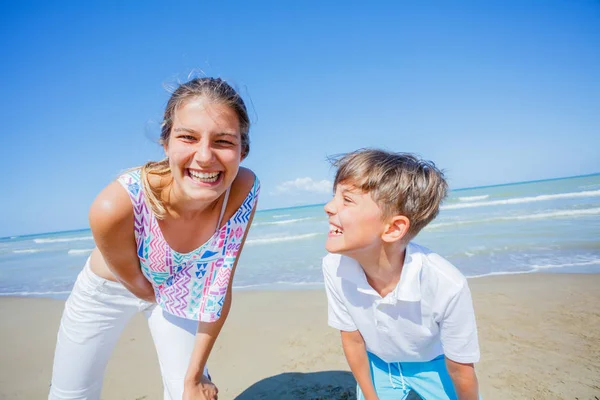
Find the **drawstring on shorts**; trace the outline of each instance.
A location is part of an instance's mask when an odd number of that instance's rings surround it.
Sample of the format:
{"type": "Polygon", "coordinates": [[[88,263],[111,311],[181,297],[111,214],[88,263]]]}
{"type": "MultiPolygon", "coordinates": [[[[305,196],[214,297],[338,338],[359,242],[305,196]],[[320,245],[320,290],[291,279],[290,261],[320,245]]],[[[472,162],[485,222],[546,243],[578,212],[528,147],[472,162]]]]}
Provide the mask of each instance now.
{"type": "MultiPolygon", "coordinates": [[[[399,370],[400,378],[402,385],[402,390],[405,391],[406,389],[405,383],[403,378],[402,369],[400,364],[398,361],[397,365],[399,370]]],[[[388,367],[388,370],[390,383],[393,389],[397,389],[397,388],[394,384],[392,379],[391,364],[392,363],[386,363],[388,367]]]]}

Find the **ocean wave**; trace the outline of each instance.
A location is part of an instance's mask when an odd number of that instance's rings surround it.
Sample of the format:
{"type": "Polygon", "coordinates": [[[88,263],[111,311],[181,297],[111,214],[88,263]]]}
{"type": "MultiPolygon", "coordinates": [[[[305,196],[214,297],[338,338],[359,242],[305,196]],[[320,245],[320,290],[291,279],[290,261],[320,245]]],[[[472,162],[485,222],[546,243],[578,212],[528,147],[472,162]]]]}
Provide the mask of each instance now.
{"type": "Polygon", "coordinates": [[[55,239],[49,238],[35,239],[33,240],[34,242],[39,244],[50,243],[69,242],[74,241],[93,240],[93,236],[86,236],[82,237],[60,238],[53,238],[55,239]]]}
{"type": "Polygon", "coordinates": [[[75,255],[91,253],[94,249],[70,249],[68,252],[69,255],[75,255]]]}
{"type": "Polygon", "coordinates": [[[272,218],[282,218],[291,216],[291,214],[284,214],[280,215],[273,215],[272,218]]]}
{"type": "Polygon", "coordinates": [[[506,205],[526,203],[551,200],[584,197],[596,197],[600,196],[600,190],[594,190],[592,191],[587,191],[566,193],[526,197],[512,198],[501,200],[497,200],[478,202],[471,202],[455,204],[444,205],[439,208],[443,210],[479,207],[501,205],[506,205]]]}
{"type": "Polygon", "coordinates": [[[592,260],[580,262],[579,262],[560,264],[556,264],[534,265],[530,266],[536,271],[548,269],[560,268],[571,267],[585,266],[594,265],[600,265],[600,259],[596,259],[592,260]]]}
{"type": "Polygon", "coordinates": [[[324,233],[308,233],[310,234],[305,234],[292,236],[276,237],[269,238],[249,239],[246,240],[246,245],[261,244],[268,244],[277,242],[290,241],[300,240],[326,234],[324,233]]]}
{"type": "Polygon", "coordinates": [[[535,270],[523,270],[519,271],[500,271],[492,272],[485,274],[471,275],[467,275],[466,278],[470,279],[475,278],[479,278],[491,276],[510,275],[524,274],[528,274],[536,272],[535,270]]]}
{"type": "Polygon", "coordinates": [[[242,285],[236,286],[235,284],[232,289],[240,289],[261,288],[270,289],[274,286],[292,286],[296,287],[309,286],[321,286],[325,285],[323,281],[308,282],[302,282],[280,281],[275,281],[277,282],[272,282],[256,284],[242,285]]]}
{"type": "Polygon", "coordinates": [[[481,200],[485,200],[485,199],[489,198],[489,195],[481,195],[477,196],[472,196],[462,197],[458,197],[458,200],[462,202],[469,202],[481,200]]]}
{"type": "Polygon", "coordinates": [[[253,223],[252,226],[270,225],[274,225],[287,224],[298,222],[301,221],[318,219],[314,217],[304,217],[306,218],[301,218],[285,220],[278,221],[262,222],[253,223]]]}
{"type": "Polygon", "coordinates": [[[431,224],[428,228],[433,229],[459,225],[485,223],[516,220],[526,220],[543,219],[586,216],[595,215],[600,214],[600,208],[588,208],[590,209],[569,210],[565,210],[542,213],[532,214],[490,218],[484,219],[455,221],[451,222],[444,222],[431,224]]]}
{"type": "Polygon", "coordinates": [[[595,265],[600,265],[600,259],[596,259],[588,261],[580,262],[568,263],[560,264],[554,264],[532,265],[528,267],[531,268],[527,270],[515,271],[499,271],[487,273],[488,274],[471,275],[465,276],[468,278],[477,278],[489,276],[506,275],[523,274],[527,274],[539,272],[543,270],[563,268],[575,267],[595,265]]]}
{"type": "Polygon", "coordinates": [[[35,292],[23,291],[21,292],[11,292],[1,293],[0,291],[0,296],[16,296],[21,297],[36,296],[57,295],[63,295],[68,294],[71,292],[69,291],[55,291],[35,292]]]}
{"type": "Polygon", "coordinates": [[[39,249],[22,249],[18,250],[13,250],[12,252],[15,254],[23,254],[36,253],[42,251],[39,249]]]}

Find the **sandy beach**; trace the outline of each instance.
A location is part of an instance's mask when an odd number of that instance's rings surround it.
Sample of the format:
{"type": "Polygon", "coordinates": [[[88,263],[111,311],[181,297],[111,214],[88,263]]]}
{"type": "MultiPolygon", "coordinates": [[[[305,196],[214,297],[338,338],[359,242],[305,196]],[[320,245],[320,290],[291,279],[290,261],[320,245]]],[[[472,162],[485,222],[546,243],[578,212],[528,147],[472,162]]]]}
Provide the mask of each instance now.
{"type": "MultiPolygon", "coordinates": [[[[522,274],[470,279],[478,321],[482,358],[477,368],[482,394],[485,399],[598,399],[600,393],[600,274],[522,274]]],[[[337,331],[328,327],[326,321],[326,301],[324,290],[296,291],[235,292],[232,312],[209,360],[210,372],[219,388],[219,399],[354,399],[354,383],[344,359],[337,331]]],[[[23,298],[0,298],[2,360],[0,367],[0,399],[42,399],[47,397],[56,333],[64,302],[55,300],[23,298]]],[[[162,398],[162,386],[154,348],[143,315],[137,315],[123,333],[107,369],[103,394],[104,399],[150,400],[162,398]]]]}

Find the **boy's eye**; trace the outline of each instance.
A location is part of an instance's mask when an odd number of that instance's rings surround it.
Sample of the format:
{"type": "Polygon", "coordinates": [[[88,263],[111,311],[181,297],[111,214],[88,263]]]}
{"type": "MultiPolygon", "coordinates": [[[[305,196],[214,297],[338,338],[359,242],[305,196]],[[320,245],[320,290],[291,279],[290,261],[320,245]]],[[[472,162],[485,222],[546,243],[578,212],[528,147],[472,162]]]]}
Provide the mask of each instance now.
{"type": "Polygon", "coordinates": [[[230,141],[221,139],[222,140],[217,140],[217,143],[223,145],[234,145],[234,143],[230,141]]]}

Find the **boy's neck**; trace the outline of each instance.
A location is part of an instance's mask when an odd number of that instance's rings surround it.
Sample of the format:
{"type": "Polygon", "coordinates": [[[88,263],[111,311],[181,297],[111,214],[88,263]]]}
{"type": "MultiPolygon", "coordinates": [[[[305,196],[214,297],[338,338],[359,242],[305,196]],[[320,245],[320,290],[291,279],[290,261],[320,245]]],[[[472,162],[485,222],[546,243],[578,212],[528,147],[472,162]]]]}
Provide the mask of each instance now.
{"type": "Polygon", "coordinates": [[[378,292],[381,297],[384,297],[395,289],[400,279],[405,257],[407,244],[401,243],[396,243],[392,244],[387,244],[382,247],[379,252],[373,254],[355,258],[360,264],[365,273],[368,282],[372,288],[378,292]]]}

